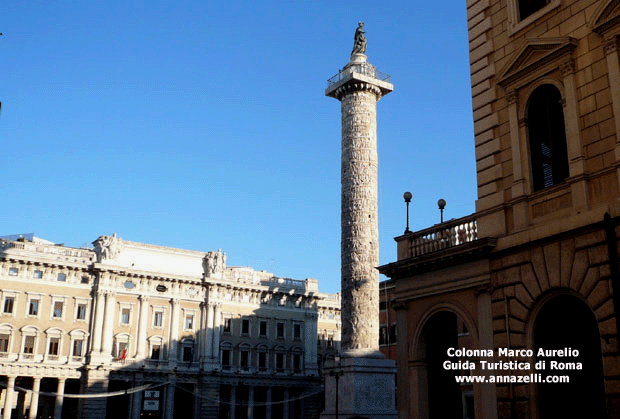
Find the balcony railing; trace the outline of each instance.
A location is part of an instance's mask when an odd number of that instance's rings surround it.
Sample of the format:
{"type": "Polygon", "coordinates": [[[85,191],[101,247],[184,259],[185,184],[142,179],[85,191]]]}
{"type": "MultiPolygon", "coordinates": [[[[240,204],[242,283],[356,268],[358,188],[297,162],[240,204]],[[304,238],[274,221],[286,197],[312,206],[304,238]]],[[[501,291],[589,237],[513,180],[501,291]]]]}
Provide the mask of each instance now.
{"type": "Polygon", "coordinates": [[[381,72],[374,66],[367,62],[362,62],[364,63],[349,64],[342,70],[337,74],[328,80],[328,88],[343,79],[345,75],[349,74],[354,72],[372,77],[386,82],[390,82],[391,76],[381,72]]]}
{"type": "Polygon", "coordinates": [[[410,257],[416,257],[477,240],[478,239],[477,222],[474,214],[462,218],[448,221],[416,232],[408,233],[402,237],[409,242],[408,248],[410,257]]]}

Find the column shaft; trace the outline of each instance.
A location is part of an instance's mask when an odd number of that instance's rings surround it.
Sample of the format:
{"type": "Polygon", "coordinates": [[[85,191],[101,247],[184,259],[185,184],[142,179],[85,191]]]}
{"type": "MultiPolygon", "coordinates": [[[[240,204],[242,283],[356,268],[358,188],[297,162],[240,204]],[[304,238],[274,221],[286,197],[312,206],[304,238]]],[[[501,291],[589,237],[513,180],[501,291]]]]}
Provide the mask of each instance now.
{"type": "Polygon", "coordinates": [[[31,397],[30,404],[28,419],[36,419],[38,411],[39,394],[41,382],[41,377],[33,377],[33,385],[31,397]]]}
{"type": "Polygon", "coordinates": [[[61,419],[64,397],[64,393],[66,378],[58,378],[57,394],[55,400],[54,419],[61,419]]]}
{"type": "Polygon", "coordinates": [[[139,309],[139,321],[138,330],[136,355],[135,355],[138,360],[141,360],[145,358],[146,350],[147,336],[148,320],[148,316],[149,300],[147,296],[140,296],[139,299],[140,308],[139,309]]]}
{"type": "Polygon", "coordinates": [[[115,314],[115,309],[116,301],[115,294],[111,293],[106,293],[105,314],[103,333],[103,337],[102,354],[106,357],[110,357],[112,352],[113,342],[113,330],[115,314]]]}
{"type": "Polygon", "coordinates": [[[97,291],[95,299],[95,319],[94,324],[93,335],[92,352],[98,354],[101,352],[103,329],[104,318],[105,302],[105,294],[101,291],[97,291]]]}
{"type": "Polygon", "coordinates": [[[177,362],[178,335],[179,331],[179,313],[180,309],[179,304],[179,300],[174,297],[171,301],[172,308],[171,311],[171,321],[169,343],[169,360],[173,362],[177,362]]]}
{"type": "Polygon", "coordinates": [[[15,376],[7,376],[7,386],[5,390],[5,400],[3,412],[3,419],[10,419],[12,410],[14,391],[15,382],[16,378],[15,376]]]}

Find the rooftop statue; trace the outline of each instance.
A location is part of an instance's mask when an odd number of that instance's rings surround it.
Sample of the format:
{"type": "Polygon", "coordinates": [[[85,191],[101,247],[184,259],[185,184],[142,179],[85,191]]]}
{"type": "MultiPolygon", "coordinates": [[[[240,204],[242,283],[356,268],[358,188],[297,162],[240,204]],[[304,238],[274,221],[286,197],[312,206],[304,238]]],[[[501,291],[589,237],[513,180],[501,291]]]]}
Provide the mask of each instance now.
{"type": "Polygon", "coordinates": [[[359,21],[358,24],[359,25],[355,32],[354,39],[354,46],[351,55],[358,54],[365,54],[367,46],[367,41],[365,37],[364,24],[362,21],[359,21]]]}

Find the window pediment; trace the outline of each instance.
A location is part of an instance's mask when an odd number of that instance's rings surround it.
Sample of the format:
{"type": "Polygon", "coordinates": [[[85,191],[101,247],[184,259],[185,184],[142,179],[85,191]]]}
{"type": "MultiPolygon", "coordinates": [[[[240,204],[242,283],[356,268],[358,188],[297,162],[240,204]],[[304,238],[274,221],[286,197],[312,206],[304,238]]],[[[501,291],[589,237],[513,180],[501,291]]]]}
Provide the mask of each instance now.
{"type": "Polygon", "coordinates": [[[609,1],[602,2],[596,10],[589,23],[590,28],[595,32],[604,37],[614,36],[620,34],[620,0],[607,0],[609,1]]]}
{"type": "Polygon", "coordinates": [[[499,73],[498,84],[506,89],[509,88],[518,88],[556,69],[563,63],[566,58],[571,57],[572,51],[577,47],[577,41],[570,37],[560,37],[558,38],[548,38],[530,39],[516,52],[515,52],[510,60],[499,73]]]}

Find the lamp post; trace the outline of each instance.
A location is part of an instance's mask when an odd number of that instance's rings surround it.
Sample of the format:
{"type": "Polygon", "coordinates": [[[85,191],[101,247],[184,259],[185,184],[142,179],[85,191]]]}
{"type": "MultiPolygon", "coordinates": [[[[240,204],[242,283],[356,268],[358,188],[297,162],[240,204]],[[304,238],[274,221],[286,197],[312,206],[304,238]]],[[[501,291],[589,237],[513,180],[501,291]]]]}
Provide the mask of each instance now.
{"type": "Polygon", "coordinates": [[[446,201],[443,199],[439,199],[437,203],[438,207],[440,210],[441,217],[441,221],[439,222],[443,223],[443,211],[446,205],[446,201]]]}
{"type": "Polygon", "coordinates": [[[409,224],[409,205],[411,201],[412,197],[412,196],[411,192],[405,192],[403,195],[406,205],[406,228],[404,234],[410,233],[409,224]]]}
{"type": "Polygon", "coordinates": [[[334,376],[336,384],[335,401],[335,419],[339,419],[339,378],[342,373],[339,368],[340,364],[340,356],[336,355],[334,358],[334,364],[335,368],[330,372],[330,375],[334,376]]]}

